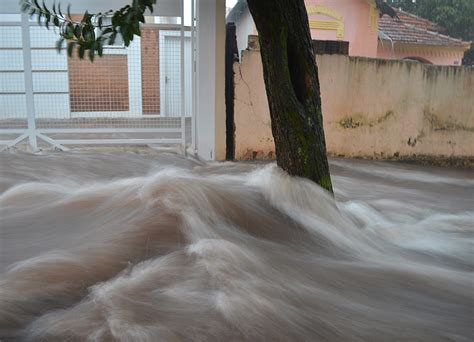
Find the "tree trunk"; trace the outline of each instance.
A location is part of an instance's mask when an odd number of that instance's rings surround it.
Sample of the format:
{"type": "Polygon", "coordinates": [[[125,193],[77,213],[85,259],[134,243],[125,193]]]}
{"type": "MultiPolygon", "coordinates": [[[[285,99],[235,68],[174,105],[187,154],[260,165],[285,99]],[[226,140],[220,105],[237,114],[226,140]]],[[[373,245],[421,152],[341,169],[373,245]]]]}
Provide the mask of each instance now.
{"type": "Polygon", "coordinates": [[[332,186],[326,153],[322,114],[318,73],[313,50],[304,0],[248,0],[248,5],[258,30],[266,90],[270,109],[272,130],[275,143],[277,163],[280,167],[292,175],[309,178],[332,193],[332,186]]]}

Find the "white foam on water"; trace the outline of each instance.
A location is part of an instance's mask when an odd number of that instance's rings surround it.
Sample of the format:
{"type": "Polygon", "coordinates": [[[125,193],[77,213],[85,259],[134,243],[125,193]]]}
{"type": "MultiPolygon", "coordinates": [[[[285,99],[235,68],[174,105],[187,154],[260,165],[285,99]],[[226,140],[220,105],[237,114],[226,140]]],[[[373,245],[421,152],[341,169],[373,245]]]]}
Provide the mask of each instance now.
{"type": "MultiPolygon", "coordinates": [[[[445,180],[439,171],[430,178],[420,175],[429,172],[424,170],[400,176],[405,170],[383,164],[373,166],[378,182],[351,174],[351,162],[337,160],[334,174],[336,199],[308,180],[289,177],[274,165],[236,164],[201,164],[171,155],[85,155],[45,155],[42,163],[26,154],[2,156],[10,167],[0,178],[5,190],[0,196],[2,223],[0,254],[4,271],[0,275],[0,339],[34,341],[287,341],[291,340],[350,341],[472,341],[473,279],[473,211],[469,204],[472,180],[450,174],[445,180]],[[428,194],[423,190],[426,182],[442,182],[446,200],[433,197],[433,203],[425,204],[428,194]],[[412,182],[408,188],[392,182],[394,177],[412,182]],[[42,170],[40,175],[26,166],[30,161],[42,170]],[[454,187],[451,201],[446,185],[454,187]]],[[[357,172],[364,175],[369,171],[356,164],[357,172]]]]}

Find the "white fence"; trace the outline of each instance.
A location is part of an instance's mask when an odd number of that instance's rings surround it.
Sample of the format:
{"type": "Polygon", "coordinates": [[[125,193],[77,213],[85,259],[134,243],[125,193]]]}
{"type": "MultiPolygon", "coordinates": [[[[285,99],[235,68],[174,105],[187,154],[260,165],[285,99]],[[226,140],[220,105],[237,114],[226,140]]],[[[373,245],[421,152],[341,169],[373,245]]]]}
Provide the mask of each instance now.
{"type": "MultiPolygon", "coordinates": [[[[186,20],[192,23],[185,26],[184,14],[176,18],[147,17],[147,22],[142,28],[142,37],[136,37],[127,49],[119,45],[107,47],[102,58],[97,57],[93,63],[76,57],[68,59],[65,51],[58,53],[55,48],[57,32],[38,26],[35,20],[30,19],[24,14],[0,14],[0,145],[13,146],[28,141],[33,150],[46,143],[67,151],[66,145],[103,144],[194,144],[193,124],[195,76],[193,70],[195,50],[195,20],[186,20]]],[[[194,4],[191,4],[191,18],[194,18],[194,4]]]]}

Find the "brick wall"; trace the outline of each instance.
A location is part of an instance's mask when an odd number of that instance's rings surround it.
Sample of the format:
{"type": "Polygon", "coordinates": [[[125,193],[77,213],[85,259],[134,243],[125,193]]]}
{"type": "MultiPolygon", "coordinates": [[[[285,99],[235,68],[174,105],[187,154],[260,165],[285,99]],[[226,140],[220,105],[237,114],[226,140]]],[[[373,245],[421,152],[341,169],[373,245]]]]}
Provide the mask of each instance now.
{"type": "MultiPolygon", "coordinates": [[[[105,55],[100,58],[96,58],[93,63],[86,60],[79,60],[76,56],[68,60],[71,112],[107,111],[129,111],[127,55],[105,55]]],[[[160,114],[160,100],[159,29],[155,27],[142,27],[141,32],[141,48],[142,106],[143,114],[160,114]]],[[[73,15],[72,19],[81,21],[82,15],[73,15]]]]}
{"type": "Polygon", "coordinates": [[[71,112],[119,111],[129,111],[128,78],[128,63],[126,55],[104,55],[102,58],[96,58],[93,63],[86,59],[82,60],[75,56],[68,59],[70,99],[71,112]]]}
{"type": "Polygon", "coordinates": [[[160,114],[160,84],[159,79],[160,75],[159,60],[159,29],[154,27],[143,27],[141,33],[141,62],[142,68],[141,72],[142,80],[142,105],[144,114],[160,114]]]}

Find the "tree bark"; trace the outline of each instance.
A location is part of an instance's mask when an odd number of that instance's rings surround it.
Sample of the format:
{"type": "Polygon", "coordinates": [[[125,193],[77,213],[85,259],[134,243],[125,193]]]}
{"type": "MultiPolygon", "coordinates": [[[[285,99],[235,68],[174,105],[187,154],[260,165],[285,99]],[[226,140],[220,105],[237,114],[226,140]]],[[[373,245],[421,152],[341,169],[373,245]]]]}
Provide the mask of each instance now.
{"type": "Polygon", "coordinates": [[[304,0],[248,0],[248,5],[258,31],[265,83],[271,118],[272,131],[275,142],[277,164],[291,175],[299,176],[311,179],[327,190],[332,192],[332,186],[327,159],[321,107],[320,89],[318,77],[318,72],[313,51],[307,15],[304,0]]]}

